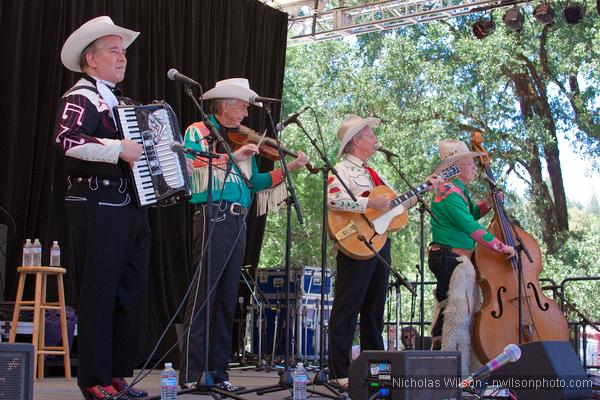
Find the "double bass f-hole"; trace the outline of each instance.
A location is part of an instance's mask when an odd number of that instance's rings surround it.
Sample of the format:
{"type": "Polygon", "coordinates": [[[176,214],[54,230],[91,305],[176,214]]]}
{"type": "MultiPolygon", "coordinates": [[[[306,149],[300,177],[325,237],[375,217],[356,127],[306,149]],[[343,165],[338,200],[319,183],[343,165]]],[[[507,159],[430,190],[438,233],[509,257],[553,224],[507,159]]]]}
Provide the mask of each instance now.
{"type": "Polygon", "coordinates": [[[542,305],[541,301],[540,296],[535,286],[530,282],[526,285],[528,289],[532,290],[536,300],[537,305],[542,311],[546,311],[549,309],[550,305],[546,302],[542,305]]]}
{"type": "Polygon", "coordinates": [[[497,312],[494,309],[491,313],[492,317],[496,318],[497,319],[501,318],[503,314],[503,308],[502,293],[506,293],[507,291],[506,287],[503,287],[503,286],[498,289],[496,294],[497,298],[499,312],[497,312]]]}

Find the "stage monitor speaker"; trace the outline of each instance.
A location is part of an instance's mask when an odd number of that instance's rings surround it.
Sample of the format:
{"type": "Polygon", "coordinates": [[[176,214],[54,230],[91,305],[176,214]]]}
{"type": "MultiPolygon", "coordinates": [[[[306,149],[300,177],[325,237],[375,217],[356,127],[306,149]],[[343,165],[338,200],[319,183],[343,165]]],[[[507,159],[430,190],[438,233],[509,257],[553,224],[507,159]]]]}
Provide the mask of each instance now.
{"type": "Polygon", "coordinates": [[[460,373],[461,357],[461,352],[439,351],[363,351],[351,365],[349,373],[349,395],[352,400],[367,400],[382,388],[389,388],[391,395],[385,398],[396,400],[414,400],[461,399],[461,392],[458,388],[461,381],[460,373]]]}
{"type": "Polygon", "coordinates": [[[8,229],[7,225],[0,224],[0,301],[6,301],[6,261],[7,257],[8,237],[8,229]]]}
{"type": "Polygon", "coordinates": [[[490,378],[490,383],[509,388],[515,392],[519,400],[565,400],[584,399],[590,397],[592,392],[592,384],[573,348],[569,342],[557,341],[543,341],[524,344],[519,346],[521,350],[521,356],[519,360],[504,366],[493,373],[490,378]]]}
{"type": "Polygon", "coordinates": [[[0,399],[29,400],[33,399],[33,366],[34,348],[32,344],[24,343],[0,343],[0,399]]]}

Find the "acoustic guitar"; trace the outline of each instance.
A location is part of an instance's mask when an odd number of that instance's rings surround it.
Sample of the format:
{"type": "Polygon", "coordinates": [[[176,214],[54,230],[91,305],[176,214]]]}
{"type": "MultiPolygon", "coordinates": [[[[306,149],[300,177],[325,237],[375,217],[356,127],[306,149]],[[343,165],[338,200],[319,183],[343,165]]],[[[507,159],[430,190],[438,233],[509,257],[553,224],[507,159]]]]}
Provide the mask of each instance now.
{"type": "MultiPolygon", "coordinates": [[[[369,193],[369,198],[384,196],[391,199],[391,208],[385,211],[367,208],[364,214],[355,212],[328,209],[328,230],[330,238],[336,242],[340,250],[349,257],[360,260],[368,259],[374,256],[373,251],[359,238],[359,234],[363,236],[378,253],[386,242],[389,233],[403,229],[408,222],[408,210],[402,205],[417,195],[427,190],[432,184],[426,181],[416,187],[415,191],[411,190],[397,196],[396,192],[389,187],[384,185],[377,186],[369,193]]],[[[459,174],[458,168],[454,165],[440,172],[440,178],[448,180],[459,174]]]]}

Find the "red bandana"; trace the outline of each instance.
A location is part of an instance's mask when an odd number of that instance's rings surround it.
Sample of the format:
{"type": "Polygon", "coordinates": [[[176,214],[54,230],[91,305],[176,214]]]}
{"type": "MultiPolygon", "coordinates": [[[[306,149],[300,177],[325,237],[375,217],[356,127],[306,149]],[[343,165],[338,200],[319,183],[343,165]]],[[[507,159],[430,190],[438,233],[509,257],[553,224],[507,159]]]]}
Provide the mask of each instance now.
{"type": "Polygon", "coordinates": [[[369,173],[374,184],[374,186],[379,186],[384,184],[379,176],[372,168],[365,164],[364,167],[368,172],[369,173]]]}

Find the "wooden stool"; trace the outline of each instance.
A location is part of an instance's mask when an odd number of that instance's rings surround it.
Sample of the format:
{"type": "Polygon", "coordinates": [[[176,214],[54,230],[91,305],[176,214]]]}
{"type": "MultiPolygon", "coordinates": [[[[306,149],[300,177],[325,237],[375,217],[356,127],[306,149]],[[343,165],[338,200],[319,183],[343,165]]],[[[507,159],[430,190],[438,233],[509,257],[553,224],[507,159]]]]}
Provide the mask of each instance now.
{"type": "Polygon", "coordinates": [[[37,364],[37,379],[44,380],[44,359],[46,354],[63,355],[65,376],[66,380],[71,380],[70,354],[67,330],[63,277],[67,269],[59,267],[28,266],[16,268],[19,275],[18,287],[9,339],[9,343],[14,343],[21,310],[33,310],[34,314],[32,337],[32,343],[36,351],[34,361],[34,372],[37,364]],[[60,317],[62,346],[45,346],[45,313],[46,309],[60,310],[60,317]],[[53,275],[57,277],[58,302],[47,302],[46,295],[47,275],[53,275]],[[22,300],[23,293],[27,274],[35,274],[35,300],[22,300]]]}

